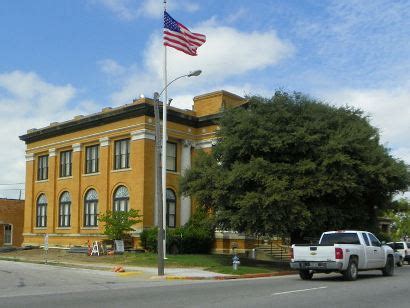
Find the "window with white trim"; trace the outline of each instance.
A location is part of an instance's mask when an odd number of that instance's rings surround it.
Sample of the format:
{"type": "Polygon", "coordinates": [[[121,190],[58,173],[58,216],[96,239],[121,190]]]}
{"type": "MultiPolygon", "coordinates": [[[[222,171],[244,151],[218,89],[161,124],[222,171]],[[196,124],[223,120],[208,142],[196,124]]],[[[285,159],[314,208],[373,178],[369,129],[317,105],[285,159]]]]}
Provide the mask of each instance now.
{"type": "Polygon", "coordinates": [[[93,189],[90,189],[86,194],[84,204],[84,226],[87,227],[97,227],[98,225],[98,196],[97,192],[93,189]]]}
{"type": "Polygon", "coordinates": [[[116,170],[121,169],[125,169],[129,168],[129,162],[130,150],[129,139],[122,139],[124,140],[119,140],[115,141],[114,158],[114,169],[116,170]]]}
{"type": "Polygon", "coordinates": [[[47,199],[45,195],[46,194],[42,194],[38,197],[37,202],[36,211],[37,209],[36,218],[36,227],[46,227],[47,225],[47,199]]]}
{"type": "Polygon", "coordinates": [[[67,177],[72,175],[72,151],[65,151],[60,153],[60,177],[67,177]]]}
{"type": "Polygon", "coordinates": [[[116,190],[114,194],[113,211],[122,211],[127,212],[129,207],[129,194],[128,189],[124,186],[119,186],[116,190]]]}
{"type": "Polygon", "coordinates": [[[61,195],[59,205],[59,227],[70,227],[71,221],[71,198],[69,192],[65,192],[61,195]]]}
{"type": "Polygon", "coordinates": [[[166,192],[166,211],[167,209],[166,216],[166,223],[167,227],[174,228],[176,227],[176,198],[175,194],[172,189],[167,189],[166,192]]]}
{"type": "Polygon", "coordinates": [[[177,144],[175,143],[167,142],[167,149],[166,153],[167,155],[166,162],[166,166],[168,171],[172,171],[176,172],[177,168],[177,144]]]}
{"type": "Polygon", "coordinates": [[[88,174],[93,173],[97,173],[99,170],[99,145],[92,145],[94,146],[90,146],[86,147],[86,164],[85,173],[88,174]]]}
{"type": "Polygon", "coordinates": [[[47,180],[48,178],[48,155],[38,156],[38,165],[37,180],[47,180]]]}

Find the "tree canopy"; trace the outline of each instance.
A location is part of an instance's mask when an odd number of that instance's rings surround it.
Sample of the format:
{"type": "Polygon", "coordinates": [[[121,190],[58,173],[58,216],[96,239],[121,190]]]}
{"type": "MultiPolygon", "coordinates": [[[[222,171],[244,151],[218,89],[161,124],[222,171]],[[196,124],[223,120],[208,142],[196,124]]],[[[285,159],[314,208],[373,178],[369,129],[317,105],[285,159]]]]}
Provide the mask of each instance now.
{"type": "Polygon", "coordinates": [[[192,166],[181,178],[181,189],[184,194],[194,197],[199,206],[209,210],[213,213],[219,228],[261,235],[285,235],[294,234],[315,236],[325,230],[355,228],[375,230],[377,216],[381,211],[391,208],[394,194],[407,190],[410,183],[410,176],[405,163],[392,157],[387,148],[380,144],[378,130],[369,124],[369,120],[361,110],[349,107],[335,107],[297,93],[276,92],[272,98],[250,97],[246,108],[227,109],[222,116],[217,136],[219,140],[210,153],[200,152],[195,158],[192,166]]]}

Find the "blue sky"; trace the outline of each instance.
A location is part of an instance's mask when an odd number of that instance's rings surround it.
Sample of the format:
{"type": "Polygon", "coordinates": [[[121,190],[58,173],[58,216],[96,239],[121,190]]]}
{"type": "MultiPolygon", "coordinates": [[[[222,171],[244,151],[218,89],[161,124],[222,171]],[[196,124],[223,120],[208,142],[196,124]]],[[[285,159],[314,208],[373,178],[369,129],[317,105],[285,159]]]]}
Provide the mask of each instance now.
{"type": "MultiPolygon", "coordinates": [[[[174,50],[169,50],[169,79],[196,69],[203,69],[203,74],[198,77],[179,81],[170,88],[169,95],[177,107],[190,108],[193,96],[215,90],[225,89],[240,95],[251,94],[272,95],[276,89],[302,92],[335,105],[351,105],[363,109],[371,118],[372,124],[380,129],[383,143],[391,149],[393,155],[410,163],[410,1],[358,0],[317,1],[313,0],[261,0],[257,1],[235,0],[168,0],[168,13],[192,30],[207,35],[207,41],[199,50],[199,57],[191,57],[174,50]]],[[[29,128],[46,126],[51,122],[70,119],[77,114],[87,114],[99,111],[102,107],[126,104],[142,94],[151,98],[153,92],[162,89],[162,0],[3,0],[0,13],[0,140],[3,149],[0,158],[0,184],[24,182],[24,144],[17,138],[29,128]]],[[[10,196],[13,192],[0,185],[0,197],[10,196]]]]}

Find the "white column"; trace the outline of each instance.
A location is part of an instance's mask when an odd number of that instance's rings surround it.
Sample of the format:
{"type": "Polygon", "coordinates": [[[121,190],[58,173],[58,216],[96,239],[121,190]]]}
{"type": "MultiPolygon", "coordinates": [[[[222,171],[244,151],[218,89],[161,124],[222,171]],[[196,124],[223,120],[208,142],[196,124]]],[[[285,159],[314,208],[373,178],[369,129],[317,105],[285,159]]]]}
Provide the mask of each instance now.
{"type": "MultiPolygon", "coordinates": [[[[181,174],[184,174],[185,170],[191,167],[191,152],[192,142],[188,140],[184,140],[182,148],[181,159],[181,174]]],[[[180,220],[181,226],[188,222],[189,219],[191,215],[191,199],[192,198],[188,197],[181,196],[180,205],[181,203],[180,210],[180,220]]]]}

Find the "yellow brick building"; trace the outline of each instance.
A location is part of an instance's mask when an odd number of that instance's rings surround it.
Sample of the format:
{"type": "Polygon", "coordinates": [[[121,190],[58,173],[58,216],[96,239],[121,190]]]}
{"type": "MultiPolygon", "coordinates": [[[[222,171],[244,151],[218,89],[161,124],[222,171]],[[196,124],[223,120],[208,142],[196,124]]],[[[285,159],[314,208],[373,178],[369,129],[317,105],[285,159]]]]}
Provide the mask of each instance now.
{"type": "MultiPolygon", "coordinates": [[[[155,129],[153,103],[151,99],[143,98],[117,108],[104,108],[101,112],[86,116],[78,116],[71,120],[59,123],[52,123],[45,128],[28,130],[26,134],[20,137],[26,144],[26,185],[24,221],[24,245],[38,245],[43,243],[45,234],[49,234],[49,244],[65,246],[86,245],[88,241],[102,239],[103,227],[98,221],[98,215],[110,210],[138,209],[144,220],[134,228],[134,245],[138,245],[138,234],[144,228],[156,225],[155,192],[155,129]]],[[[185,110],[169,107],[168,114],[167,181],[167,223],[169,227],[181,226],[187,222],[193,210],[190,198],[178,196],[178,179],[183,171],[190,166],[195,149],[210,149],[214,143],[218,117],[223,109],[235,107],[246,103],[243,98],[225,91],[219,91],[194,97],[193,110],[185,110]]]]}

